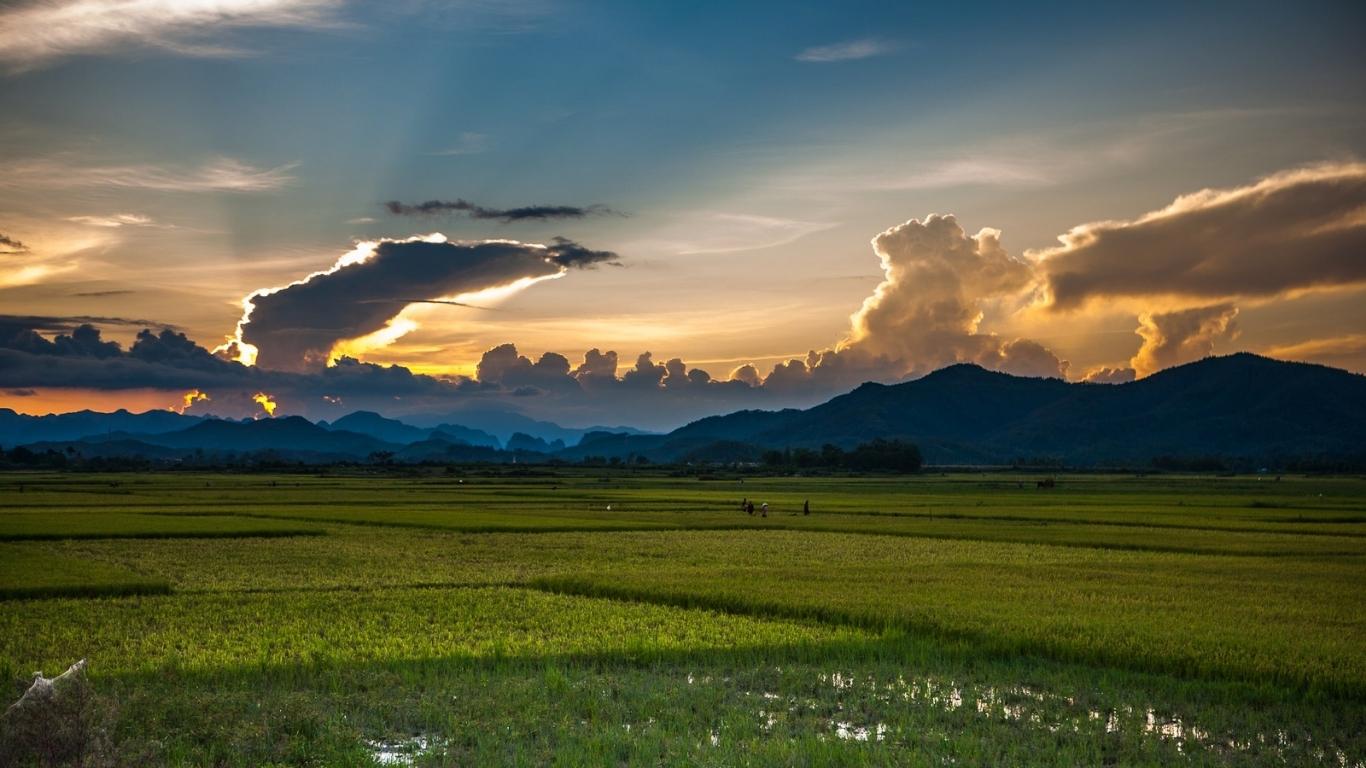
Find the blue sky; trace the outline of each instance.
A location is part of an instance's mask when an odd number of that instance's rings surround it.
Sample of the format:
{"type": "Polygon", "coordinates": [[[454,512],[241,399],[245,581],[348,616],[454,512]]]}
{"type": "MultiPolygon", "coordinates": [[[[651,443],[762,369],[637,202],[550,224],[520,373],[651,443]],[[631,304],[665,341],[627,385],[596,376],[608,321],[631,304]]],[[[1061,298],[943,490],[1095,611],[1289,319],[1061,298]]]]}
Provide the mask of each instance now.
{"type": "MultiPolygon", "coordinates": [[[[497,313],[429,305],[404,310],[416,328],[364,357],[429,372],[471,373],[483,350],[509,341],[533,356],[552,349],[576,360],[591,347],[699,361],[718,379],[746,361],[759,367],[852,339],[850,317],[886,275],[869,243],[882,230],[934,213],[955,215],[967,235],[995,227],[1012,259],[1055,246],[1058,236],[1086,222],[1132,220],[1204,188],[1234,189],[1304,165],[1355,162],[1365,151],[1366,55],[1359,41],[1366,17],[1359,4],[1053,4],[420,2],[361,4],[329,0],[232,0],[225,15],[203,14],[202,3],[140,0],[96,19],[62,16],[74,3],[13,3],[0,10],[1,155],[12,170],[0,189],[0,233],[27,244],[0,287],[5,312],[18,315],[135,317],[176,326],[209,348],[233,333],[243,296],[326,269],[356,241],[440,232],[453,240],[566,238],[620,255],[621,266],[580,272],[501,298],[497,313]],[[388,215],[382,202],[457,198],[500,209],[532,204],[604,205],[621,214],[509,223],[455,216],[417,218],[388,215]]],[[[1366,369],[1366,318],[1354,279],[1337,280],[1246,299],[1240,288],[1201,301],[1238,305],[1237,329],[1192,346],[1195,351],[1283,350],[1319,343],[1316,360],[1366,369]]],[[[1153,294],[1096,302],[1080,317],[1030,311],[1034,296],[969,297],[982,318],[969,332],[1035,339],[1069,362],[1064,375],[1127,365],[1147,338],[1135,332],[1141,315],[1189,309],[1196,303],[1153,294]]]]}

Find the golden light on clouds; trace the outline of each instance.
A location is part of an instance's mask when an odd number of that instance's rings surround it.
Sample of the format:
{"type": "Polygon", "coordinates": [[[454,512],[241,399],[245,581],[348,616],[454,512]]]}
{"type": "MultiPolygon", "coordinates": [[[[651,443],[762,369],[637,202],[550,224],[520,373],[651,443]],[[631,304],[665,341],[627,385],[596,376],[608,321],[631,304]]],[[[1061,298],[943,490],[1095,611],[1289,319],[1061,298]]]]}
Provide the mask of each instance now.
{"type": "Polygon", "coordinates": [[[183,414],[195,403],[203,401],[206,402],[211,400],[210,396],[196,388],[188,391],[182,396],[182,405],[178,408],[174,406],[169,409],[183,414]]]}
{"type": "Polygon", "coordinates": [[[552,274],[520,278],[509,283],[475,291],[458,294],[451,301],[463,304],[495,304],[512,296],[539,282],[563,278],[568,272],[559,272],[552,274]]]}
{"type": "Polygon", "coordinates": [[[272,418],[278,406],[271,395],[261,392],[257,392],[252,396],[252,400],[261,406],[265,415],[272,418]]]}
{"type": "Polygon", "coordinates": [[[367,352],[388,347],[400,338],[417,329],[418,325],[415,321],[401,316],[391,319],[384,328],[361,337],[339,341],[334,345],[329,353],[327,362],[330,367],[343,357],[360,358],[367,352]]]}

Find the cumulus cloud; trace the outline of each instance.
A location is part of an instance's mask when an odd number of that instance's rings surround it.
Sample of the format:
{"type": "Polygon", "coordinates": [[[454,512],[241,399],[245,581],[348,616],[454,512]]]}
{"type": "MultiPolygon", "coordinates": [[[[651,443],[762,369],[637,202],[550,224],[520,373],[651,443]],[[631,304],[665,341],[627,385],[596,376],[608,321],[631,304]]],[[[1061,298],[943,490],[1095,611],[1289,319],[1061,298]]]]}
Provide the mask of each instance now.
{"type": "Polygon", "coordinates": [[[1028,339],[1016,339],[1003,344],[997,349],[997,354],[993,359],[990,355],[983,360],[986,366],[1019,376],[1046,378],[1065,378],[1070,364],[1058,358],[1056,354],[1038,342],[1028,339]]]}
{"type": "Polygon", "coordinates": [[[629,387],[648,388],[656,388],[660,386],[667,372],[665,366],[654,363],[650,352],[647,351],[638,356],[635,367],[627,371],[622,377],[622,384],[629,387]]]}
{"type": "Polygon", "coordinates": [[[246,54],[244,50],[221,43],[224,30],[254,27],[304,27],[333,23],[331,13],[341,4],[341,0],[222,0],[187,2],[183,0],[48,0],[19,4],[0,11],[0,60],[12,70],[23,70],[69,55],[104,53],[126,48],[153,48],[190,56],[225,56],[246,54]]]}
{"type": "Polygon", "coordinates": [[[532,387],[539,391],[556,390],[577,387],[577,383],[570,373],[570,361],[565,356],[552,352],[543,353],[535,362],[519,354],[515,345],[507,342],[485,352],[476,368],[476,378],[481,382],[500,385],[509,389],[532,387]]]}
{"type": "Polygon", "coordinates": [[[762,385],[762,377],[757,368],[752,364],[744,364],[733,369],[729,376],[729,380],[740,382],[752,388],[758,387],[762,385]]]}
{"type": "Polygon", "coordinates": [[[445,381],[412,373],[406,368],[363,363],[349,358],[340,360],[335,366],[308,373],[269,371],[220,358],[178,332],[163,328],[159,333],[144,328],[126,351],[116,342],[104,340],[97,326],[83,323],[47,337],[48,329],[62,324],[42,322],[44,318],[9,317],[0,322],[0,388],[78,387],[104,390],[159,389],[168,391],[167,407],[178,407],[192,413],[212,413],[237,417],[260,413],[260,406],[251,399],[257,393],[268,393],[290,413],[309,413],[309,404],[316,404],[318,413],[330,413],[343,399],[357,407],[381,408],[405,401],[416,403],[448,403],[472,388],[468,380],[445,381]],[[205,396],[186,405],[183,394],[191,389],[205,396]]]}
{"type": "Polygon", "coordinates": [[[1296,290],[1366,284],[1366,163],[1324,165],[1278,173],[1246,186],[1223,190],[1208,189],[1179,197],[1166,207],[1131,221],[1105,221],[1078,226],[1059,238],[1063,245],[1036,254],[1050,305],[1055,309],[1069,311],[1098,298],[1167,296],[1201,300],[1279,296],[1296,290]]]}
{"type": "Polygon", "coordinates": [[[148,164],[104,165],[85,165],[64,154],[60,156],[15,161],[6,168],[6,173],[0,177],[0,186],[20,189],[39,188],[71,188],[98,187],[175,192],[226,192],[247,193],[274,190],[292,182],[294,177],[289,174],[296,164],[281,165],[273,168],[259,168],[232,158],[216,158],[193,168],[148,164]]]}
{"type": "Polygon", "coordinates": [[[602,352],[595,347],[586,352],[583,362],[575,368],[574,375],[576,379],[587,384],[591,384],[603,382],[615,382],[618,365],[618,354],[614,351],[602,352]]]}
{"type": "Polygon", "coordinates": [[[1120,384],[1136,380],[1136,371],[1129,367],[1112,367],[1102,366],[1092,369],[1083,375],[1082,381],[1089,383],[1102,384],[1120,384]]]}
{"type": "Polygon", "coordinates": [[[1216,343],[1232,339],[1238,333],[1234,320],[1239,310],[1231,304],[1218,304],[1163,313],[1146,313],[1140,317],[1140,326],[1136,332],[1144,341],[1138,353],[1130,363],[1139,378],[1165,368],[1201,359],[1212,354],[1216,343]]]}
{"type": "Polygon", "coordinates": [[[852,336],[845,346],[907,362],[914,370],[931,370],[950,362],[974,361],[1000,353],[999,339],[976,333],[982,316],[981,302],[1019,293],[1032,279],[1030,265],[1008,255],[1000,243],[1000,231],[986,228],[969,237],[953,216],[930,215],[924,221],[912,220],[882,232],[873,241],[873,247],[881,261],[885,277],[852,318],[852,336]]]}
{"type": "Polygon", "coordinates": [[[379,332],[395,319],[406,303],[472,295],[494,289],[515,290],[543,279],[559,277],[572,268],[583,268],[615,260],[615,253],[593,250],[559,237],[547,245],[505,240],[450,242],[439,234],[423,238],[364,242],[342,257],[330,268],[283,287],[258,290],[244,299],[244,313],[232,343],[238,359],[275,369],[298,370],[325,363],[337,343],[379,332]]]}
{"type": "Polygon", "coordinates": [[[798,53],[794,58],[798,61],[810,63],[829,63],[865,59],[887,54],[895,50],[896,46],[888,42],[872,38],[865,38],[836,43],[809,47],[798,53]]]}
{"type": "Polygon", "coordinates": [[[27,253],[30,249],[22,242],[16,239],[0,233],[0,254],[10,254],[27,253]]]}
{"type": "Polygon", "coordinates": [[[952,215],[930,215],[923,221],[913,219],[880,233],[871,243],[884,271],[884,279],[851,317],[850,334],[837,346],[776,364],[762,379],[751,364],[732,371],[731,379],[778,392],[837,392],[870,380],[894,381],[926,373],[949,364],[964,362],[1023,376],[1064,378],[1069,364],[1038,342],[1028,339],[1007,339],[979,330],[987,304],[1019,300],[1035,281],[1032,264],[1010,256],[1000,244],[1000,232],[988,227],[969,237],[952,215]]]}
{"type": "Polygon", "coordinates": [[[604,205],[596,204],[585,206],[551,205],[534,205],[502,209],[485,207],[462,199],[452,201],[432,200],[414,204],[408,204],[397,201],[389,201],[383,204],[391,214],[408,216],[417,215],[423,216],[464,214],[474,219],[485,220],[500,220],[504,223],[530,220],[539,221],[582,218],[595,215],[615,214],[616,212],[604,205]]]}

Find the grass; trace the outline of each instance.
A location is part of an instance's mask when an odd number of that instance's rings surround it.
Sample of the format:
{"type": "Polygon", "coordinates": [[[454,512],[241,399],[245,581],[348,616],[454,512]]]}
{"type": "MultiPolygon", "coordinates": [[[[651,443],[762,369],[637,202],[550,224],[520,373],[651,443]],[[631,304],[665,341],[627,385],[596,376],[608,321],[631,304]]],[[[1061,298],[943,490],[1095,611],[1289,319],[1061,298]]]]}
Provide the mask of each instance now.
{"type": "MultiPolygon", "coordinates": [[[[68,596],[73,597],[86,597],[143,594],[165,594],[170,592],[169,582],[163,579],[141,576],[130,569],[107,563],[0,543],[0,600],[10,600],[68,596]]],[[[12,612],[18,614],[28,609],[16,609],[12,612]]]]}
{"type": "Polygon", "coordinates": [[[1063,476],[1053,491],[1035,490],[1030,478],[1002,475],[919,476],[912,478],[754,478],[707,481],[646,473],[565,471],[541,476],[322,477],[230,475],[0,476],[0,531],[48,531],[54,537],[0,544],[0,676],[19,688],[32,669],[55,671],[88,656],[94,685],[117,712],[115,762],[180,765],[373,765],[381,742],[421,764],[888,765],[1366,765],[1366,481],[1358,479],[1063,476]],[[741,497],[771,502],[767,520],[738,513],[741,497]],[[251,535],[251,531],[305,531],[318,535],[251,535]],[[809,498],[815,515],[789,515],[809,498]],[[108,596],[143,589],[164,594],[108,596]]]}
{"type": "Polygon", "coordinates": [[[670,568],[613,564],[592,571],[541,577],[533,583],[550,590],[765,615],[797,617],[875,628],[897,628],[949,639],[966,638],[1000,656],[1034,653],[1073,661],[1196,676],[1259,680],[1366,695],[1366,659],[1359,642],[1366,634],[1366,594],[1360,589],[1361,563],[1124,552],[975,542],[826,535],[813,542],[809,536],[784,532],[761,535],[676,534],[669,544],[678,561],[670,568]]]}
{"type": "Polygon", "coordinates": [[[59,513],[24,513],[0,514],[0,541],[26,541],[72,539],[209,538],[303,536],[321,534],[320,528],[291,521],[252,518],[233,515],[209,515],[179,516],[108,512],[63,511],[59,513]]]}
{"type": "Polygon", "coordinates": [[[54,668],[70,657],[87,657],[93,667],[112,674],[154,673],[170,668],[188,672],[235,675],[240,668],[325,668],[402,659],[570,658],[614,654],[651,658],[683,650],[766,648],[866,637],[857,629],[784,619],[768,619],[660,606],[636,606],[603,599],[553,595],[524,589],[490,588],[353,590],[255,594],[210,594],[102,600],[97,612],[81,601],[50,600],[28,605],[23,612],[0,616],[0,657],[19,666],[0,670],[7,676],[32,668],[54,668]]]}

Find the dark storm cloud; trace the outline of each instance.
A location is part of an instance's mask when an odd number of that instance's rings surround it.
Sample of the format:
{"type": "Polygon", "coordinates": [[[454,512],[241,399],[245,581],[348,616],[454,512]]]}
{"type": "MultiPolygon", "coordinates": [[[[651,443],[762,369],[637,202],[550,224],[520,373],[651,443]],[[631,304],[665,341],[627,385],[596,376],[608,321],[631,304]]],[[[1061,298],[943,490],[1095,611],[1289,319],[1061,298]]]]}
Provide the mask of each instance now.
{"type": "Polygon", "coordinates": [[[593,250],[565,238],[556,238],[549,246],[504,240],[490,240],[465,243],[416,239],[400,241],[386,240],[368,246],[371,251],[345,256],[331,270],[314,274],[285,288],[260,290],[248,298],[251,306],[238,327],[238,340],[258,349],[257,364],[266,368],[296,370],[322,365],[337,342],[358,338],[380,330],[403,309],[403,300],[430,300],[508,285],[521,280],[553,277],[573,268],[584,268],[615,261],[616,253],[593,250]]]}
{"type": "Polygon", "coordinates": [[[0,233],[0,253],[9,254],[22,253],[26,253],[30,250],[25,244],[18,240],[0,233]]]}
{"type": "Polygon", "coordinates": [[[609,207],[599,204],[584,206],[552,205],[535,205],[503,209],[486,207],[461,199],[452,201],[432,200],[414,204],[406,204],[399,201],[387,201],[383,206],[393,215],[437,215],[464,214],[474,219],[485,220],[500,220],[506,223],[529,220],[574,219],[597,215],[605,215],[618,213],[609,207]]]}

